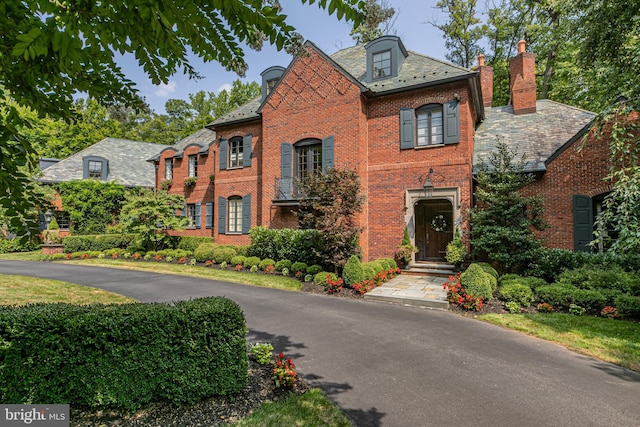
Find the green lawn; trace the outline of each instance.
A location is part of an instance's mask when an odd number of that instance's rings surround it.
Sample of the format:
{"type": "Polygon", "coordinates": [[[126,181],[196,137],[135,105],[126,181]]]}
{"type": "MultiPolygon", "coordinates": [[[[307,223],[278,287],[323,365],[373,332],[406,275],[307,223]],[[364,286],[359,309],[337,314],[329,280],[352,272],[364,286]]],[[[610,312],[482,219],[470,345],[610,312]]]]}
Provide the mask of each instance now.
{"type": "Polygon", "coordinates": [[[560,344],[573,351],[616,364],[640,373],[640,323],[620,320],[613,320],[599,317],[577,316],[571,314],[557,313],[543,314],[489,314],[479,315],[478,319],[519,331],[550,341],[560,344]]]}

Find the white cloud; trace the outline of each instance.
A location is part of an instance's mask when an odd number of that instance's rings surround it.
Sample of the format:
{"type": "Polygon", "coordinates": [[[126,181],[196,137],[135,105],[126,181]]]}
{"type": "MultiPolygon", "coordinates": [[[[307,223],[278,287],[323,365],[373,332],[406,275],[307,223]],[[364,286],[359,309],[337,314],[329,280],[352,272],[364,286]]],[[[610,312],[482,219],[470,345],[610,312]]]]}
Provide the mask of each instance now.
{"type": "Polygon", "coordinates": [[[229,93],[231,92],[232,86],[231,84],[227,83],[226,83],[218,87],[217,94],[218,94],[224,90],[225,90],[229,93]]]}
{"type": "Polygon", "coordinates": [[[167,97],[171,94],[175,92],[177,87],[177,83],[172,80],[167,83],[168,84],[161,83],[160,85],[156,86],[155,94],[160,97],[167,97]]]}

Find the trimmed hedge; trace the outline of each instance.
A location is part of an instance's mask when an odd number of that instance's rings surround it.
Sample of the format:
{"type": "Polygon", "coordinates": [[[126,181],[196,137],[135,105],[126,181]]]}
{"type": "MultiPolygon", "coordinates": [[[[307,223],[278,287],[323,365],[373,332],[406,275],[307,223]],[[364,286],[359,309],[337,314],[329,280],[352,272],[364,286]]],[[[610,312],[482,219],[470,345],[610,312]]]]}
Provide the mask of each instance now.
{"type": "Polygon", "coordinates": [[[345,285],[350,286],[357,283],[361,283],[365,279],[365,275],[364,271],[363,266],[358,256],[352,255],[348,260],[345,265],[342,273],[342,277],[345,285]]]}
{"type": "Polygon", "coordinates": [[[300,272],[304,275],[307,271],[308,265],[304,262],[298,261],[293,263],[290,269],[294,274],[298,272],[300,272]]]}
{"type": "Polygon", "coordinates": [[[214,243],[214,237],[196,236],[180,236],[177,248],[178,249],[186,250],[191,252],[195,252],[200,245],[204,243],[214,243]]]}
{"type": "Polygon", "coordinates": [[[559,283],[548,285],[539,287],[536,291],[537,298],[540,302],[544,302],[548,303],[557,309],[567,309],[573,301],[573,295],[575,288],[571,285],[559,283]]]}
{"type": "Polygon", "coordinates": [[[108,408],[135,410],[148,403],[165,400],[177,405],[194,403],[211,396],[239,393],[246,384],[248,375],[245,319],[239,305],[225,298],[217,297],[167,303],[77,306],[66,304],[41,304],[18,307],[0,306],[0,335],[5,343],[0,348],[0,402],[17,404],[31,402],[67,403],[93,409],[108,408]]]}
{"type": "Polygon", "coordinates": [[[239,265],[244,266],[245,261],[247,256],[237,255],[231,258],[231,265],[235,267],[235,266],[239,265]]]}
{"type": "Polygon", "coordinates": [[[133,244],[137,236],[134,234],[104,234],[100,235],[79,235],[67,236],[63,238],[64,250],[65,253],[69,253],[89,251],[103,251],[116,248],[126,249],[133,244]]]}
{"type": "Polygon", "coordinates": [[[482,266],[476,263],[472,263],[460,276],[460,281],[462,286],[471,297],[481,297],[486,301],[492,300],[493,293],[497,286],[497,279],[485,271],[482,266]]]}
{"type": "Polygon", "coordinates": [[[252,268],[253,266],[257,267],[260,263],[260,258],[253,256],[249,257],[246,257],[243,263],[243,266],[248,269],[252,268]]]}
{"type": "Polygon", "coordinates": [[[194,252],[194,256],[198,262],[204,262],[208,260],[216,261],[215,258],[215,251],[218,247],[218,245],[214,243],[203,243],[198,246],[194,252]]]}
{"type": "Polygon", "coordinates": [[[286,259],[283,259],[275,263],[275,268],[277,271],[281,271],[285,268],[287,268],[289,270],[291,269],[292,263],[290,260],[286,259]]]}
{"type": "Polygon", "coordinates": [[[640,297],[636,296],[620,295],[615,298],[615,306],[618,310],[619,314],[623,317],[629,317],[640,318],[640,297]]]}
{"type": "Polygon", "coordinates": [[[250,256],[257,256],[261,259],[269,258],[279,260],[291,260],[304,262],[308,265],[316,264],[320,263],[314,251],[314,247],[318,234],[317,230],[281,229],[269,229],[262,226],[251,228],[249,234],[251,241],[247,254],[250,256]]]}
{"type": "Polygon", "coordinates": [[[521,306],[526,307],[530,306],[534,299],[533,293],[530,287],[524,284],[512,281],[506,283],[500,287],[499,292],[501,299],[507,302],[516,302],[521,306]]]}
{"type": "Polygon", "coordinates": [[[259,265],[260,270],[265,271],[268,266],[273,266],[275,270],[275,261],[272,259],[265,259],[261,261],[259,265]]]}
{"type": "Polygon", "coordinates": [[[322,271],[323,271],[323,269],[321,265],[315,264],[316,265],[312,265],[307,268],[307,274],[314,275],[322,271]]]}

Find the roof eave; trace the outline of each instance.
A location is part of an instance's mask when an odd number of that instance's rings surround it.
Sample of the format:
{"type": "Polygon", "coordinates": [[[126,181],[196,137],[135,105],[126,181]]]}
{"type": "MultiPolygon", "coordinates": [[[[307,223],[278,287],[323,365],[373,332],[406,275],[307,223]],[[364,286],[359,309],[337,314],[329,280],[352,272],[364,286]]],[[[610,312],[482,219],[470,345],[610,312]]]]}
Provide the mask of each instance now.
{"type": "Polygon", "coordinates": [[[465,74],[444,79],[421,83],[414,85],[401,87],[383,91],[372,91],[369,87],[364,93],[370,98],[375,98],[383,96],[395,94],[425,88],[429,88],[435,86],[452,83],[469,79],[473,78],[477,73],[474,72],[465,74]]]}
{"type": "Polygon", "coordinates": [[[261,120],[261,116],[254,116],[254,117],[232,120],[219,123],[214,122],[210,124],[205,126],[207,128],[215,131],[215,129],[221,127],[235,125],[250,122],[258,120],[261,120]]]}

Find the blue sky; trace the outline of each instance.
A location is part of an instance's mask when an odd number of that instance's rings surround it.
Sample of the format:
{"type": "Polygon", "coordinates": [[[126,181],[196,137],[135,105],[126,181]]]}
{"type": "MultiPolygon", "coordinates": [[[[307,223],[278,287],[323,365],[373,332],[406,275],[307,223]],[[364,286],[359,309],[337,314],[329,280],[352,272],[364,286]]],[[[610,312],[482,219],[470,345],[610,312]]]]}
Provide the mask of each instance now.
{"type": "MultiPolygon", "coordinates": [[[[239,77],[235,74],[228,72],[216,63],[204,63],[194,55],[191,64],[204,77],[199,80],[190,80],[186,75],[178,74],[171,77],[168,85],[154,86],[136,64],[134,58],[123,60],[121,65],[126,75],[135,82],[139,91],[156,113],[164,113],[164,104],[169,99],[188,99],[188,94],[202,90],[218,94],[222,89],[231,87],[231,83],[239,77]]],[[[393,27],[394,33],[401,38],[406,48],[426,55],[445,60],[445,50],[442,32],[426,22],[436,20],[440,23],[445,19],[433,8],[438,0],[390,0],[389,4],[396,10],[395,22],[393,27]]],[[[310,40],[326,53],[331,54],[343,48],[353,46],[354,42],[349,35],[350,25],[318,7],[317,4],[303,5],[300,0],[280,0],[283,8],[288,17],[288,21],[306,40],[310,40]]],[[[240,79],[244,82],[260,81],[260,72],[273,65],[288,66],[292,58],[284,51],[280,52],[266,43],[259,53],[246,48],[245,53],[249,68],[245,77],[240,79]]]]}

